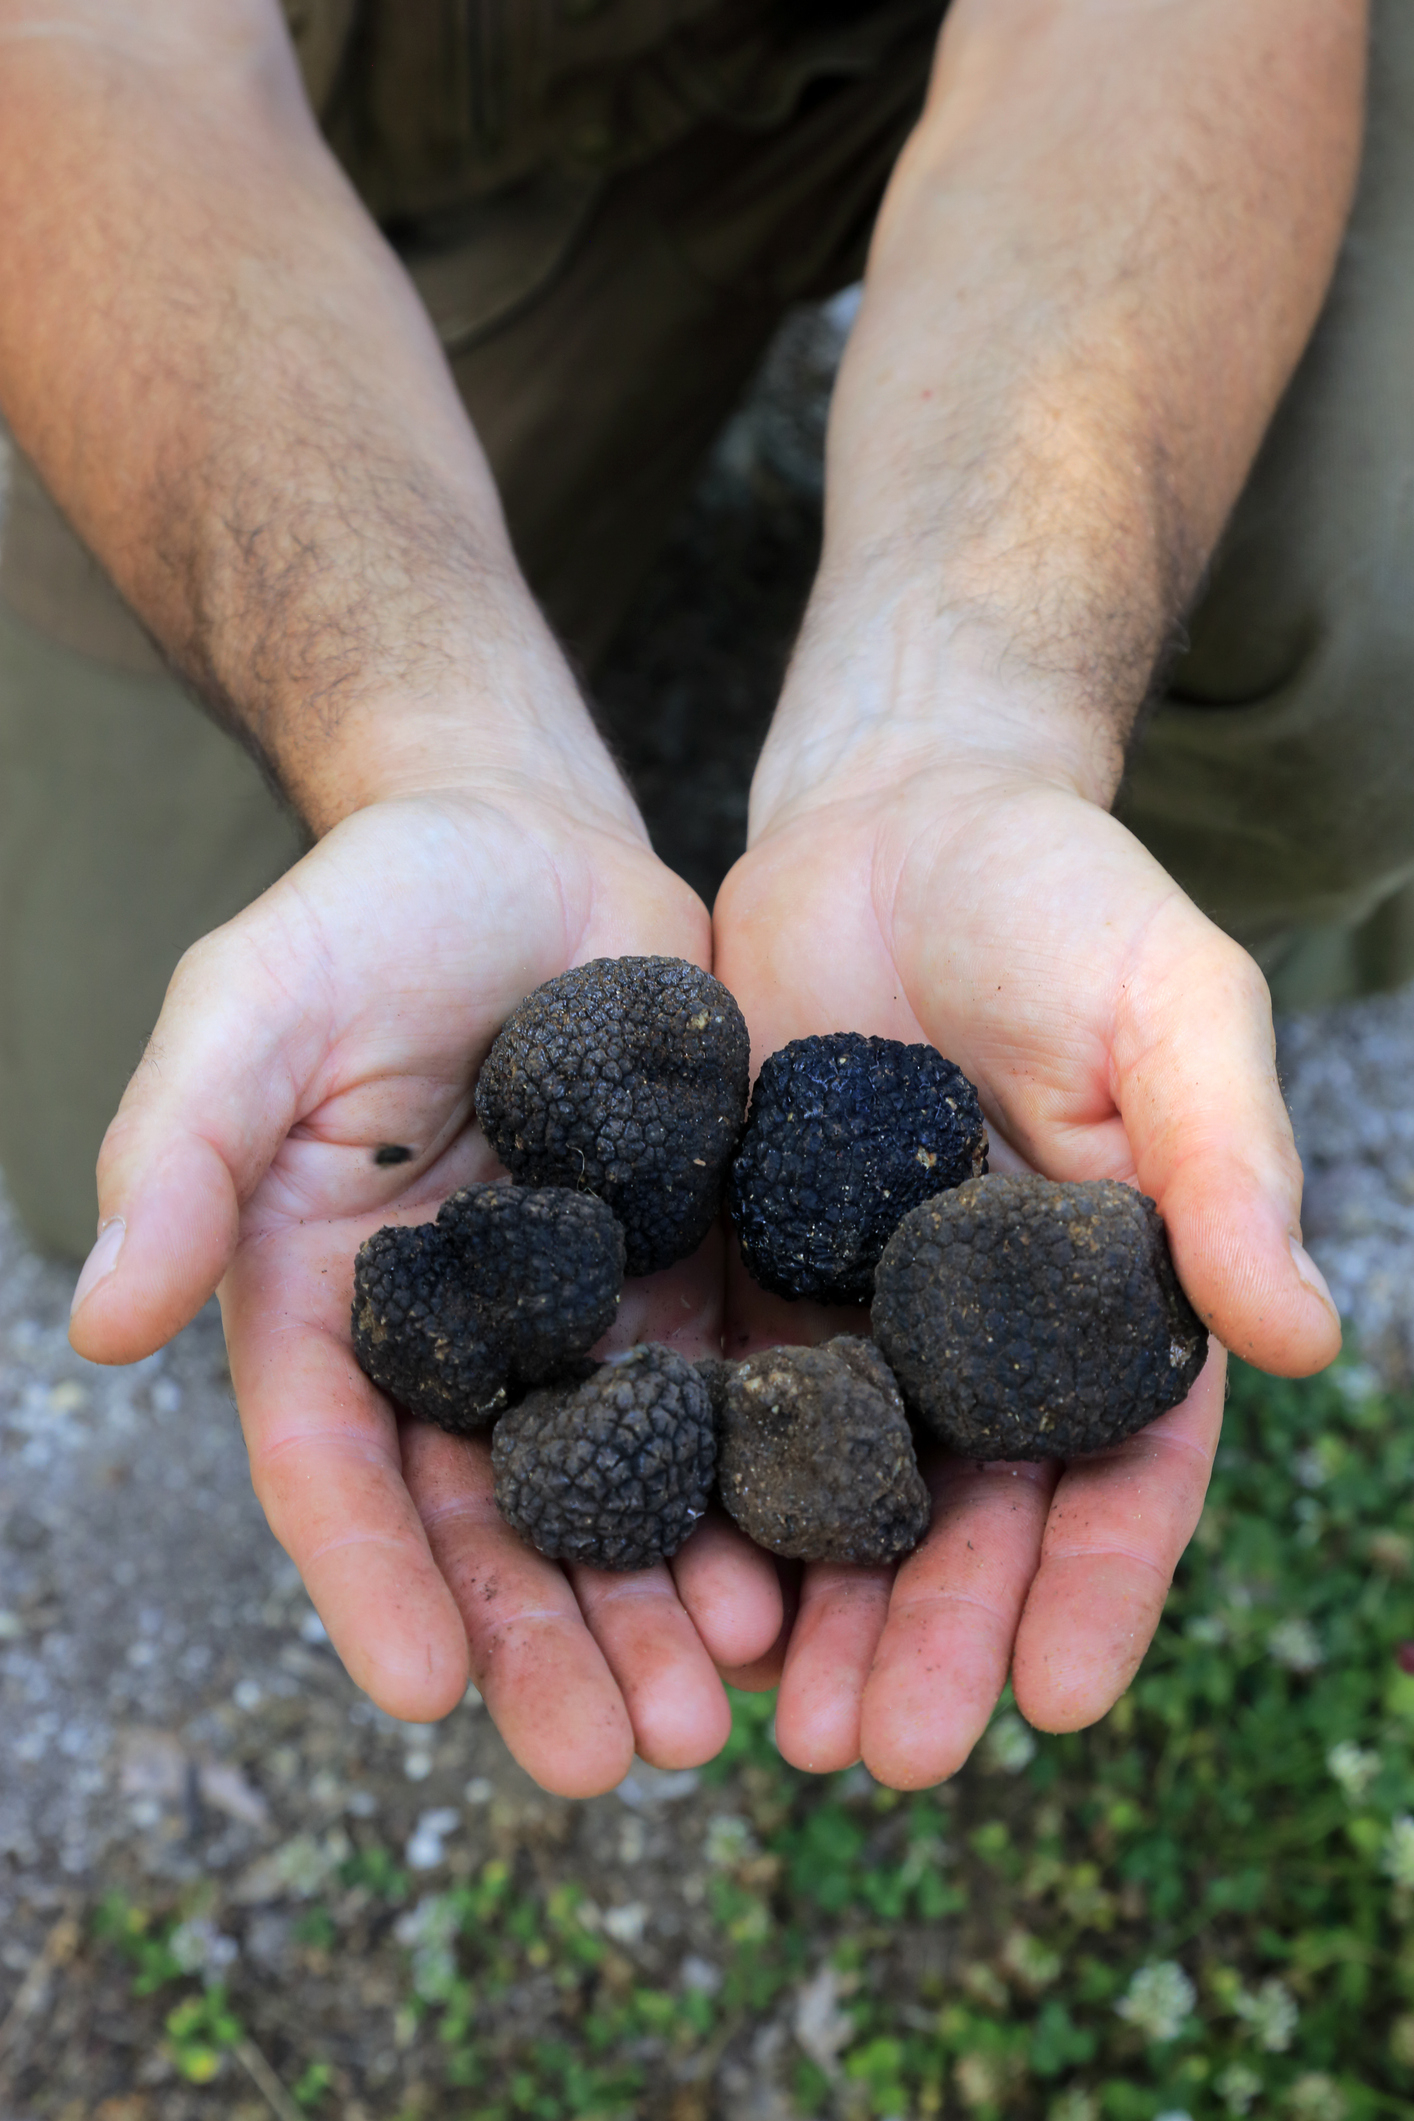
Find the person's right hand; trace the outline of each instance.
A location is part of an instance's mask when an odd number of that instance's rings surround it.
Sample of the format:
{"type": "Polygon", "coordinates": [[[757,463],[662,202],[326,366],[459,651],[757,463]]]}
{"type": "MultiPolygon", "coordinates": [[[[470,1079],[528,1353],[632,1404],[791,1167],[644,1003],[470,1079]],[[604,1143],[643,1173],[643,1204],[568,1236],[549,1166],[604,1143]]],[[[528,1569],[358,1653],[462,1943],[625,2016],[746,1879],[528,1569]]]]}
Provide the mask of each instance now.
{"type": "MultiPolygon", "coordinates": [[[[667,953],[710,964],[708,918],[696,896],[654,858],[626,801],[608,818],[595,795],[489,800],[454,788],[373,803],[345,818],[289,874],[235,920],[194,947],[179,966],[154,1035],[106,1139],[99,1168],[102,1235],[77,1290],[72,1340],[88,1358],[128,1363],[164,1344],[219,1287],[234,1382],[257,1494],[353,1677],[392,1715],[421,1722],[447,1715],[473,1678],[517,1759],[545,1786],[567,1795],[594,1794],[621,1779],[635,1750],[657,1765],[694,1765],[720,1750],[730,1718],[715,1666],[749,1666],[776,1640],[782,1612],[774,1567],[720,1520],[708,1520],[670,1566],[630,1575],[557,1567],[525,1547],[494,1510],[487,1440],[462,1441],[396,1415],[355,1364],[349,1343],[353,1257],[382,1223],[428,1221],[448,1192],[498,1169],[473,1119],[472,1088],[481,1056],[515,1002],[549,976],[597,956],[667,953]],[[374,1160],[386,1143],[411,1148],[412,1160],[389,1166],[374,1160]]],[[[722,1270],[715,1234],[692,1260],[628,1288],[609,1345],[668,1339],[692,1356],[718,1347],[722,1270]]]]}

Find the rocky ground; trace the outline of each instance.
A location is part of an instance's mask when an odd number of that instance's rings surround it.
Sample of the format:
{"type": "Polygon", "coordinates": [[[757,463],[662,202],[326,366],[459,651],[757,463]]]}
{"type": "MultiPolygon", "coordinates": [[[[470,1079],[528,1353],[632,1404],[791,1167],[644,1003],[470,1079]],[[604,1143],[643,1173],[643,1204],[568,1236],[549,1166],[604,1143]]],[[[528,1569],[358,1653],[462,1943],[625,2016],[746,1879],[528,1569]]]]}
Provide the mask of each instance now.
{"type": "MultiPolygon", "coordinates": [[[[352,1689],[250,1495],[217,1317],[208,1310],[166,1351],[125,1372],[96,1371],[71,1353],[64,1332],[72,1270],[38,1259],[0,1213],[0,2117],[176,2121],[200,2113],[292,2115],[317,2105],[326,2079],[289,2080],[283,2056],[326,2055],[339,2110],[351,2116],[421,2112],[416,2037],[394,1981],[396,1905],[379,1884],[390,1861],[412,1880],[480,1877],[489,1858],[526,1851],[545,1881],[573,1870],[626,1976],[709,1992],[718,1978],[698,1916],[712,1865],[737,1829],[710,1781],[641,1771],[616,1795],[579,1807],[544,1798],[509,1761],[476,1698],[436,1729],[395,1725],[352,1689]],[[133,1997],[131,1971],[88,1945],[93,1910],[106,1892],[188,1911],[171,1950],[215,1976],[240,1961],[260,1998],[209,2086],[133,1997]],[[341,1943],[336,1965],[326,1916],[309,1912],[334,1904],[341,1943]]],[[[644,797],[661,851],[708,895],[743,839],[748,775],[814,560],[823,400],[848,309],[796,318],[776,346],[755,396],[728,432],[600,690],[605,719],[644,797]]],[[[1414,1342],[1414,993],[1317,1013],[1282,1026],[1283,1073],[1307,1163],[1309,1240],[1372,1362],[1406,1372],[1414,1342]]],[[[771,2086],[771,2026],[739,2023],[686,2077],[673,2116],[785,2114],[771,2086]]]]}

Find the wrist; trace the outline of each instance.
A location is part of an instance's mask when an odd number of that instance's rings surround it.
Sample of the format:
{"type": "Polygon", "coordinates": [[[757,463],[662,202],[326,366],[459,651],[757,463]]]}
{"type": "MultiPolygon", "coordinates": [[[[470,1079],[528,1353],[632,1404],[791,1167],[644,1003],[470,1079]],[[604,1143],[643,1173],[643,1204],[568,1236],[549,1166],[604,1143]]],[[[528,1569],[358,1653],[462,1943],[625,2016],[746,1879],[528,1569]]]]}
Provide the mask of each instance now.
{"type": "Polygon", "coordinates": [[[391,672],[384,664],[349,689],[334,717],[308,710],[283,717],[271,764],[281,786],[318,837],[359,809],[409,796],[470,789],[513,805],[558,808],[582,822],[640,839],[646,836],[634,800],[606,749],[562,654],[524,586],[512,580],[497,599],[494,622],[446,635],[391,672]]]}
{"type": "Polygon", "coordinates": [[[846,570],[827,554],[752,787],[750,837],[753,843],[798,813],[828,803],[889,795],[922,774],[948,782],[1029,780],[1049,783],[1107,809],[1120,783],[1129,713],[1107,717],[1081,684],[1027,668],[1008,641],[973,614],[942,611],[930,582],[886,580],[884,566],[866,564],[846,570]]]}

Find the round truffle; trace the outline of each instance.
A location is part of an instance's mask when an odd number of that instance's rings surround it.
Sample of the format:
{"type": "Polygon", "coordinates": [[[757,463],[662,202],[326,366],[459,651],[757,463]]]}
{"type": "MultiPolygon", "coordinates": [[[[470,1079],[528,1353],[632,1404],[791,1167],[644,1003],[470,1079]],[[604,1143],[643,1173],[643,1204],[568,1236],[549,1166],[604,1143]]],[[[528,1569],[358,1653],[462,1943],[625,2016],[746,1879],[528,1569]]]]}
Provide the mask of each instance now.
{"type": "Polygon", "coordinates": [[[501,1030],[482,1068],[476,1090],[477,1115],[496,1153],[519,1183],[573,1187],[603,1199],[624,1226],[628,1274],[646,1275],[693,1253],[718,1213],[726,1168],[741,1133],[749,1075],[749,1040],[742,1014],[727,989],[708,973],[681,959],[651,957],[595,960],[550,980],[521,1002],[501,1030]]]}
{"type": "Polygon", "coordinates": [[[749,1538],[770,1551],[789,1558],[880,1565],[894,1561],[914,1548],[929,1524],[930,1506],[898,1387],[878,1349],[865,1340],[844,1335],[818,1347],[773,1347],[729,1367],[720,1401],[719,1484],[722,1503],[749,1538]]]}
{"type": "Polygon", "coordinates": [[[702,1518],[711,1493],[716,1453],[715,1426],[709,1387],[690,1362],[666,1346],[647,1343],[604,1365],[574,1388],[535,1391],[498,1423],[493,1440],[494,1498],[503,1516],[524,1539],[550,1558],[607,1569],[636,1571],[673,1556],[702,1518]]]}
{"type": "Polygon", "coordinates": [[[872,1326],[913,1410],[956,1452],[977,1460],[1063,1458],[1096,1451],[1129,1435],[1187,1396],[1206,1360],[1207,1335],[1177,1280],[1160,1216],[1152,1200],[1119,1182],[1061,1183],[1030,1175],[974,1180],[911,1211],[891,1238],[878,1266],[872,1326]]]}
{"type": "Polygon", "coordinates": [[[519,1189],[503,1183],[472,1185],[447,1198],[432,1224],[383,1227],[357,1253],[352,1321],[355,1358],[374,1383],[407,1410],[454,1432],[467,1433],[493,1422],[516,1390],[540,1382],[589,1349],[614,1322],[624,1271],[623,1235],[608,1208],[596,1199],[561,1190],[519,1189]]]}
{"type": "Polygon", "coordinates": [[[878,1257],[903,1215],[921,1201],[987,1170],[987,1136],[976,1092],[957,1067],[930,1046],[842,1032],[796,1040],[765,1060],[754,1088],[746,1130],[728,1182],[728,1205],[748,1272],[762,1287],[788,1298],[806,1297],[829,1303],[870,1301],[878,1257]]]}

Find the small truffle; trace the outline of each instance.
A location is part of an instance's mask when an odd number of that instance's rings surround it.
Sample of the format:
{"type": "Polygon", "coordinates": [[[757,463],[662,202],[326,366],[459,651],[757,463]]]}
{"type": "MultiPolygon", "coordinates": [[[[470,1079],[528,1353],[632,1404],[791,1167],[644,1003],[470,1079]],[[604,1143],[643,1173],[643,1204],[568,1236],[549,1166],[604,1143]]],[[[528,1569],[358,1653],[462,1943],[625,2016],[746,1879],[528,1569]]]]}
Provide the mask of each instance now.
{"type": "Polygon", "coordinates": [[[1207,1337],[1174,1272],[1162,1221],[1152,1200],[1119,1182],[1058,1183],[1030,1175],[979,1179],[917,1207],[900,1224],[878,1264],[873,1328],[911,1407],[954,1451],[976,1460],[1064,1458],[1099,1450],[1131,1434],[1186,1397],[1207,1358],[1207,1337]]]}
{"type": "Polygon", "coordinates": [[[793,1041],[765,1061],[754,1088],[747,1126],[728,1184],[728,1206],[747,1270],[762,1287],[788,1298],[808,1297],[826,1303],[868,1302],[880,1253],[903,1215],[922,1200],[986,1170],[987,1136],[976,1092],[957,1067],[929,1046],[843,1032],[793,1041]]]}
{"type": "Polygon", "coordinates": [[[898,1387],[879,1350],[866,1340],[843,1336],[817,1347],[774,1347],[730,1366],[721,1400],[718,1483],[723,1504],[748,1537],[771,1552],[790,1558],[878,1565],[894,1561],[914,1548],[929,1524],[930,1506],[898,1387]]]}
{"type": "Polygon", "coordinates": [[[473,1185],[447,1198],[432,1224],[380,1228],[359,1250],[354,1268],[353,1341],[356,1360],[377,1386],[409,1411],[459,1434],[485,1427],[503,1410],[513,1391],[541,1381],[586,1352],[614,1321],[624,1270],[623,1234],[602,1202],[567,1191],[520,1189],[501,1183],[473,1185]]]}
{"type": "Polygon", "coordinates": [[[691,1254],[702,1242],[719,1210],[725,1170],[741,1133],[749,1075],[749,1041],[743,1017],[729,991],[709,974],[683,959],[631,958],[595,960],[547,982],[519,1003],[494,1042],[476,1085],[476,1109],[487,1138],[518,1183],[574,1187],[604,1199],[625,1228],[627,1273],[646,1275],[691,1254]]]}
{"type": "Polygon", "coordinates": [[[704,1515],[711,1492],[716,1454],[715,1427],[709,1388],[692,1363],[665,1346],[647,1343],[604,1365],[572,1389],[548,1387],[532,1393],[497,1425],[493,1441],[494,1497],[503,1517],[527,1542],[552,1559],[615,1570],[640,1570],[675,1554],[704,1515]]]}

